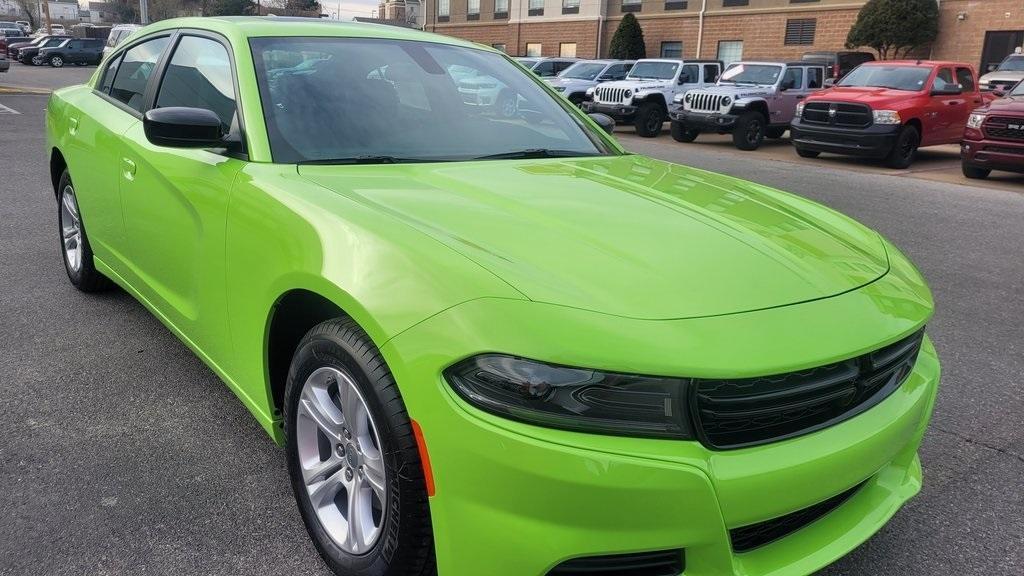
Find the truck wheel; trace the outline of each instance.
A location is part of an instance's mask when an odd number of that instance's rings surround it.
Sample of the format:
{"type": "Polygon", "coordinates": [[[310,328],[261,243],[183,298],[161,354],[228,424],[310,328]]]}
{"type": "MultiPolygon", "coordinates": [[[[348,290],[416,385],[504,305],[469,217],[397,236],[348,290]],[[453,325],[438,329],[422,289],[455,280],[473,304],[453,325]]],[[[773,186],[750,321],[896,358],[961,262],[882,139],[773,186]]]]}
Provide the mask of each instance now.
{"type": "Polygon", "coordinates": [[[914,126],[908,125],[901,129],[896,139],[895,145],[886,158],[885,162],[888,167],[896,169],[906,169],[911,165],[916,157],[917,150],[920,142],[920,136],[918,131],[914,126]]]}
{"type": "Polygon", "coordinates": [[[818,151],[811,150],[799,148],[796,148],[796,151],[799,157],[812,159],[816,158],[820,156],[820,152],[818,151]]]}
{"type": "Polygon", "coordinates": [[[779,139],[783,137],[788,128],[786,127],[769,127],[766,131],[766,137],[773,139],[779,139]]]}
{"type": "Polygon", "coordinates": [[[634,123],[636,132],[640,137],[650,138],[658,136],[661,132],[666,115],[665,110],[658,103],[645,103],[640,106],[636,114],[634,123]]]}
{"type": "Polygon", "coordinates": [[[757,112],[747,112],[740,117],[737,121],[733,133],[733,140],[736,147],[741,150],[750,151],[758,149],[763,142],[765,135],[765,119],[763,115],[757,112]]]}
{"type": "Polygon", "coordinates": [[[692,142],[696,140],[700,133],[700,129],[688,128],[681,122],[677,121],[671,121],[671,135],[675,141],[687,143],[692,142]]]}
{"type": "Polygon", "coordinates": [[[972,179],[985,179],[990,175],[991,171],[990,169],[980,168],[968,165],[967,163],[962,163],[962,171],[965,177],[972,179]]]}

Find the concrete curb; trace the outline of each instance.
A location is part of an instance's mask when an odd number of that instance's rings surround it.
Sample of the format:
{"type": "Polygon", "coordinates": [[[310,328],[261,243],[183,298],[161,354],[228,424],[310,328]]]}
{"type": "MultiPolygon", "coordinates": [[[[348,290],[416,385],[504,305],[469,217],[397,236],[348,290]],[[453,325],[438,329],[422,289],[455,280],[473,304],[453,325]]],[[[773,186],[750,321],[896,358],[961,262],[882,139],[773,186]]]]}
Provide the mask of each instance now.
{"type": "Polygon", "coordinates": [[[0,84],[0,94],[6,94],[11,95],[24,94],[47,95],[53,91],[49,89],[32,87],[14,86],[9,86],[0,84]]]}

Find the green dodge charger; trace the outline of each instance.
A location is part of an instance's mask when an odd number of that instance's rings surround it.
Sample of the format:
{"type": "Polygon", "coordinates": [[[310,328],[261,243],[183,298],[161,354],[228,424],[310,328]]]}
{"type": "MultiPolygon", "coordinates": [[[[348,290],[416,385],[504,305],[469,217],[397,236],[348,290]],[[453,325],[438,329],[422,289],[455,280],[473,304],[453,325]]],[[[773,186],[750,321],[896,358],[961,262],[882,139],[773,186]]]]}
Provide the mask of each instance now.
{"type": "Polygon", "coordinates": [[[392,27],[285,18],[173,19],[143,28],[109,54],[88,84],[55,91],[47,107],[47,151],[66,270],[72,284],[88,293],[117,285],[137,298],[218,375],[285,451],[298,510],[318,551],[334,573],[351,576],[559,576],[597,574],[640,576],[806,575],[834,561],[878,531],[922,485],[918,449],[935,401],[941,369],[924,327],[934,311],[932,297],[919,272],[900,251],[874,231],[811,201],[751,183],[625,152],[602,128],[607,119],[588,117],[502,53],[461,40],[392,27]],[[458,87],[467,77],[492,78],[517,96],[519,112],[508,116],[464,100],[458,87]]]}

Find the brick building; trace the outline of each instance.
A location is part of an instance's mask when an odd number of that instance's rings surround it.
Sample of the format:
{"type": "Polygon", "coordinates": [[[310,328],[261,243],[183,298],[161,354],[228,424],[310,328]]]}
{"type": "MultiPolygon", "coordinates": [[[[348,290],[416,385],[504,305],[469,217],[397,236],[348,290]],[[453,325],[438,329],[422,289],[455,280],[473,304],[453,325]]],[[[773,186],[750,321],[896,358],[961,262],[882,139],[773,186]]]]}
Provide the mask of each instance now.
{"type": "MultiPolygon", "coordinates": [[[[607,55],[610,40],[625,13],[633,12],[643,28],[648,56],[717,58],[727,62],[739,59],[791,59],[811,50],[843,50],[847,34],[867,0],[425,0],[424,27],[428,30],[460,37],[499,48],[516,55],[600,57],[607,55]]],[[[940,5],[940,36],[931,50],[936,58],[960,59],[987,68],[1024,43],[1024,0],[937,0],[940,5]]]]}

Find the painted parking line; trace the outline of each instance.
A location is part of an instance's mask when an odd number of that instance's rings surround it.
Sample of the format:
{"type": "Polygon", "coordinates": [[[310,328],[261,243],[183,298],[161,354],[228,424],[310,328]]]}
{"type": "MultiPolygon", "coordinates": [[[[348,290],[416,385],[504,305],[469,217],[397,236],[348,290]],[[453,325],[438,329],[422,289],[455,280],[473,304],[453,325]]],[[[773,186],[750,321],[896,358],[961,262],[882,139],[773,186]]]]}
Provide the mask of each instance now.
{"type": "Polygon", "coordinates": [[[21,113],[17,111],[2,104],[0,104],[0,115],[5,114],[12,114],[17,115],[21,113]]]}

